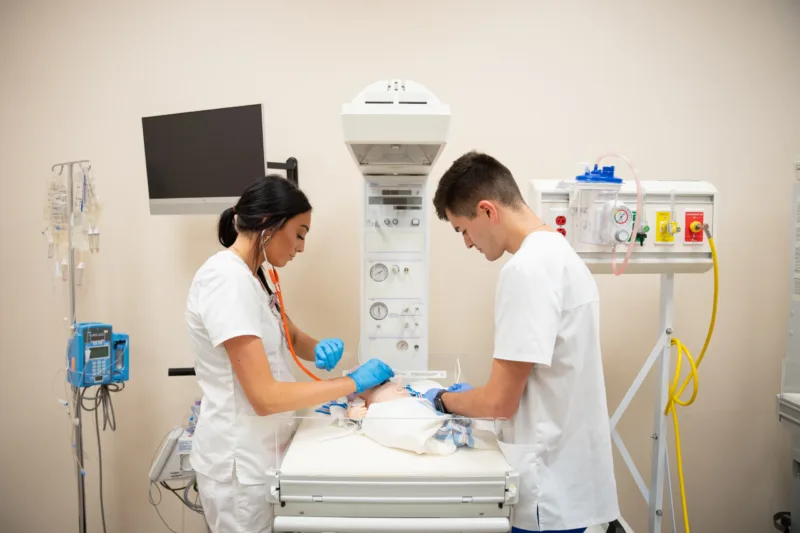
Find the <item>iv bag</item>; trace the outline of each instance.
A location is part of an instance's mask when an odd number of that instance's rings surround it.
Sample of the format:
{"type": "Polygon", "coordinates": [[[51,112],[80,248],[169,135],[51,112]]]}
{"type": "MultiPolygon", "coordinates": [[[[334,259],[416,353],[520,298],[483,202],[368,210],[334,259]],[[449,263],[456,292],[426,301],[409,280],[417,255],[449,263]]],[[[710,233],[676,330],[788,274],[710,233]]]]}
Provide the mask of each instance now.
{"type": "Polygon", "coordinates": [[[44,211],[44,219],[46,227],[46,231],[52,236],[55,241],[60,241],[66,230],[68,225],[67,214],[67,206],[68,198],[65,180],[54,172],[47,183],[44,211]]]}

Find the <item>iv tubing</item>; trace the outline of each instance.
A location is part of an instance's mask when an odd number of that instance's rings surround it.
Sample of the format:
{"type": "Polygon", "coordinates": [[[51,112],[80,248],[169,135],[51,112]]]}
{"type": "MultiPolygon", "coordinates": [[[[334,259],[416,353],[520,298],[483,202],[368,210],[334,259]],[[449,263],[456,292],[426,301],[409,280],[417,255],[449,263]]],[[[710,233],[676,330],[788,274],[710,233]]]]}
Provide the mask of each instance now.
{"type": "Polygon", "coordinates": [[[292,341],[285,312],[285,308],[280,287],[278,274],[274,267],[269,272],[271,280],[273,281],[279,301],[282,319],[288,347],[293,358],[300,369],[311,378],[316,381],[321,381],[323,380],[310,372],[301,362],[295,352],[292,341]]]}
{"type": "Polygon", "coordinates": [[[713,266],[714,286],[712,312],[706,339],[696,363],[690,352],[680,340],[673,336],[670,344],[677,347],[678,353],[674,378],[670,386],[668,402],[664,411],[665,416],[672,414],[675,433],[677,462],[684,521],[684,527],[685,533],[690,533],[683,473],[680,437],[676,405],[685,406],[691,405],[696,398],[699,387],[699,381],[697,370],[703,359],[713,333],[716,320],[719,287],[718,268],[718,259],[715,244],[707,224],[704,228],[711,249],[713,266]],[[691,368],[690,373],[678,391],[681,366],[684,353],[691,368]],[[691,380],[693,384],[692,396],[686,401],[681,400],[681,395],[691,380]]]}
{"type": "Polygon", "coordinates": [[[640,181],[636,170],[630,161],[624,155],[613,153],[610,153],[599,156],[595,162],[598,167],[602,160],[608,157],[617,157],[625,161],[633,173],[637,190],[637,213],[639,216],[635,217],[632,233],[622,265],[618,270],[617,266],[616,253],[612,249],[612,271],[615,276],[621,275],[625,270],[630,258],[641,221],[644,217],[642,201],[642,190],[640,181]]]}

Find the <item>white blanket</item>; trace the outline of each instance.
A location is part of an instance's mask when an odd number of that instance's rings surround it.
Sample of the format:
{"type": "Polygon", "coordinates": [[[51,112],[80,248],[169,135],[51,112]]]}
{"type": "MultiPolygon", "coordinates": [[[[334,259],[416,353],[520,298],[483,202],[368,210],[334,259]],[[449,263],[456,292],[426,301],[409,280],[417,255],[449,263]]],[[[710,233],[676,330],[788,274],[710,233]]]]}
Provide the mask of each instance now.
{"type": "Polygon", "coordinates": [[[347,409],[349,405],[347,398],[341,398],[334,402],[329,402],[317,408],[318,413],[330,415],[332,423],[364,435],[386,447],[401,449],[421,454],[448,455],[463,447],[479,449],[497,449],[495,426],[492,420],[479,420],[442,414],[436,411],[429,401],[418,395],[429,388],[439,386],[432,382],[417,383],[409,384],[413,396],[384,402],[371,404],[363,420],[352,420],[347,417],[347,409]]]}

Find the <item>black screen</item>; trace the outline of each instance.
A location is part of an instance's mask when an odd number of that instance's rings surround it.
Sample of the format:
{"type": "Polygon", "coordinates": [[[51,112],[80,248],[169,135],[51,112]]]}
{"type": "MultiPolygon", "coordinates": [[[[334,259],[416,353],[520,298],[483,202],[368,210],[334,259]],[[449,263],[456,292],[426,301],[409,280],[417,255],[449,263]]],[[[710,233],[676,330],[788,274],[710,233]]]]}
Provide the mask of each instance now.
{"type": "Polygon", "coordinates": [[[252,182],[265,174],[265,163],[261,104],[149,117],[142,118],[143,137],[150,199],[218,197],[239,197],[252,182]]]}

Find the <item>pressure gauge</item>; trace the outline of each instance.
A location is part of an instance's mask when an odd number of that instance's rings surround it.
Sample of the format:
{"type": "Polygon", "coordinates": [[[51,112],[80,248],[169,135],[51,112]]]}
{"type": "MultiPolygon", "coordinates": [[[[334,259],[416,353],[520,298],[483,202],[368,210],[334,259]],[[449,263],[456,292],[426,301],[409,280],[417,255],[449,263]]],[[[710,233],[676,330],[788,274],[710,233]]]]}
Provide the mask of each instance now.
{"type": "Polygon", "coordinates": [[[378,282],[381,282],[387,279],[389,271],[387,266],[381,263],[376,263],[371,267],[370,271],[370,275],[372,279],[378,282]]]}
{"type": "Polygon", "coordinates": [[[406,351],[408,348],[408,343],[404,340],[402,340],[398,342],[396,346],[399,351],[406,351]]]}
{"type": "Polygon", "coordinates": [[[621,225],[626,224],[631,217],[631,211],[625,206],[619,206],[614,210],[613,217],[616,224],[621,225]]]}
{"type": "Polygon", "coordinates": [[[388,314],[388,308],[384,303],[380,302],[375,302],[370,308],[370,314],[374,320],[383,320],[388,314]]]}

